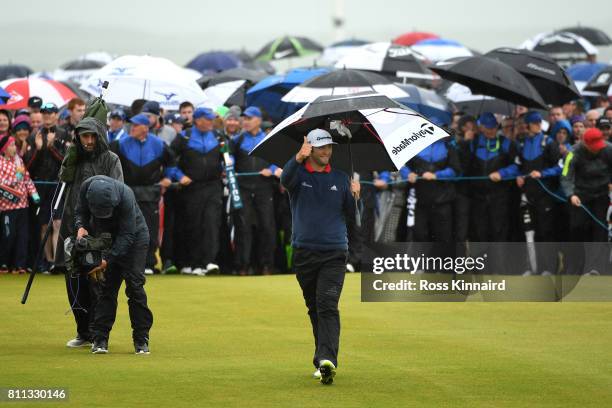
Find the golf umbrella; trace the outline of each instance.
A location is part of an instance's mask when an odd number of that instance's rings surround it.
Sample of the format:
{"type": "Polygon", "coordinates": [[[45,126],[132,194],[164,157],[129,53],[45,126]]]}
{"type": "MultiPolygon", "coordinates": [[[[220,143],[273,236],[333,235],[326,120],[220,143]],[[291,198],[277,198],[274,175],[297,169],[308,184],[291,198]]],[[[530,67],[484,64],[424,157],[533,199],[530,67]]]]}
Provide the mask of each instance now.
{"type": "Polygon", "coordinates": [[[32,69],[24,65],[16,64],[8,64],[6,65],[0,65],[0,80],[3,80],[13,78],[20,78],[29,76],[33,73],[32,69]]]}
{"type": "Polygon", "coordinates": [[[136,99],[143,99],[157,101],[162,108],[169,110],[177,110],[181,102],[190,101],[196,106],[202,103],[206,99],[201,88],[196,82],[198,76],[166,59],[147,56],[133,56],[129,55],[120,57],[106,65],[91,76],[80,87],[90,94],[96,96],[100,95],[103,82],[109,80],[109,87],[105,97],[106,103],[128,106],[136,99]]]}
{"type": "Polygon", "coordinates": [[[281,98],[294,87],[309,79],[329,72],[328,68],[313,68],[311,69],[301,68],[291,70],[283,75],[272,75],[262,80],[246,92],[246,104],[257,106],[265,110],[273,121],[279,122],[299,109],[301,105],[293,103],[282,102],[281,98]]]}
{"type": "Polygon", "coordinates": [[[0,99],[2,103],[3,104],[4,104],[9,100],[11,96],[7,91],[2,88],[0,88],[0,99]]]}
{"type": "Polygon", "coordinates": [[[564,65],[568,65],[578,61],[583,61],[588,60],[590,56],[594,56],[598,54],[597,48],[586,39],[573,33],[565,32],[558,32],[547,34],[540,34],[532,39],[525,42],[520,48],[524,48],[529,50],[541,52],[548,55],[558,62],[564,65]]]}
{"type": "Polygon", "coordinates": [[[573,27],[568,27],[557,31],[564,32],[569,32],[582,37],[589,41],[592,44],[596,46],[603,46],[612,45],[612,39],[603,31],[597,28],[580,26],[573,27]]]}
{"type": "Polygon", "coordinates": [[[264,46],[255,54],[254,59],[264,61],[278,60],[280,59],[298,57],[302,57],[322,52],[323,51],[323,47],[314,41],[304,37],[284,36],[271,41],[264,46]]]}
{"type": "Polygon", "coordinates": [[[459,57],[471,56],[474,54],[469,49],[456,41],[439,38],[427,39],[419,41],[412,46],[412,49],[423,55],[431,61],[435,62],[452,58],[459,57]]]}
{"type": "Polygon", "coordinates": [[[508,116],[513,114],[514,106],[512,103],[488,96],[477,94],[473,94],[468,87],[457,83],[449,83],[447,87],[443,87],[443,95],[453,102],[458,111],[474,116],[478,116],[483,112],[489,112],[502,114],[508,116]]]}
{"type": "Polygon", "coordinates": [[[69,88],[57,81],[38,78],[18,78],[16,79],[8,79],[0,82],[0,87],[10,94],[10,98],[4,105],[0,105],[0,108],[12,110],[27,108],[28,99],[33,96],[38,96],[46,103],[53,103],[60,107],[64,105],[71,99],[76,97],[75,93],[70,90],[69,88]]]}
{"type": "Polygon", "coordinates": [[[223,105],[232,105],[245,106],[246,102],[246,91],[251,88],[254,84],[266,77],[266,74],[260,71],[252,70],[241,67],[230,69],[213,75],[201,77],[197,82],[203,89],[207,100],[215,107],[223,105]]]}
{"type": "Polygon", "coordinates": [[[198,84],[204,89],[208,87],[232,81],[240,80],[244,80],[253,84],[258,82],[266,77],[266,73],[259,70],[255,70],[241,67],[226,70],[222,72],[210,75],[204,76],[197,80],[198,84]]]}
{"type": "Polygon", "coordinates": [[[207,74],[219,72],[241,66],[242,62],[236,54],[237,53],[221,51],[213,51],[200,54],[187,63],[186,67],[199,72],[203,74],[207,74]]]}
{"type": "Polygon", "coordinates": [[[436,92],[410,84],[398,86],[407,93],[407,97],[394,98],[403,105],[421,114],[437,124],[444,123],[448,125],[451,124],[453,107],[451,102],[445,97],[437,94],[436,92]]]}
{"type": "Polygon", "coordinates": [[[585,91],[584,89],[588,82],[609,65],[602,63],[578,63],[573,65],[572,65],[566,69],[567,74],[573,79],[577,88],[584,95],[590,91],[585,91]]]}
{"type": "Polygon", "coordinates": [[[537,91],[525,77],[512,67],[498,60],[482,56],[474,56],[439,62],[429,67],[443,78],[467,86],[473,93],[486,95],[529,107],[547,108],[545,102],[537,91]]]}
{"type": "Polygon", "coordinates": [[[95,72],[106,64],[100,61],[83,59],[77,59],[64,64],[59,68],[53,71],[52,78],[58,81],[72,81],[80,83],[82,82],[95,72]]]}
{"type": "Polygon", "coordinates": [[[573,81],[566,73],[564,69],[549,56],[538,52],[511,48],[498,48],[485,54],[486,57],[497,59],[509,65],[524,75],[540,94],[546,103],[557,105],[561,105],[575,99],[580,99],[580,93],[573,81]]]}
{"type": "Polygon", "coordinates": [[[325,95],[344,95],[368,92],[374,92],[382,94],[395,99],[409,96],[406,92],[381,75],[366,71],[346,69],[341,69],[308,80],[289,91],[281,100],[285,102],[302,103],[306,103],[314,101],[317,97],[325,95]]]}
{"type": "Polygon", "coordinates": [[[346,40],[334,43],[325,48],[320,58],[320,61],[327,64],[335,64],[339,60],[351,52],[357,47],[365,45],[371,42],[368,41],[355,39],[346,40]]]}
{"type": "Polygon", "coordinates": [[[383,95],[371,93],[341,96],[322,96],[311,102],[276,126],[250,153],[282,167],[300,149],[305,135],[314,128],[322,128],[330,131],[335,142],[331,165],[346,171],[398,170],[409,160],[432,143],[450,135],[419,114],[383,95]]]}
{"type": "Polygon", "coordinates": [[[439,38],[439,36],[435,34],[427,32],[420,32],[415,31],[411,32],[405,33],[395,38],[392,42],[395,44],[406,46],[411,46],[422,40],[433,39],[439,38]]]}
{"type": "Polygon", "coordinates": [[[589,91],[596,92],[600,94],[608,95],[608,96],[612,95],[612,66],[608,66],[593,77],[585,86],[584,90],[589,91]]]}
{"type": "Polygon", "coordinates": [[[378,72],[386,76],[396,79],[401,78],[408,82],[425,83],[430,84],[434,77],[430,70],[425,66],[426,61],[425,57],[408,47],[402,46],[387,42],[378,42],[359,47],[336,63],[335,67],[340,68],[366,70],[378,72]]]}

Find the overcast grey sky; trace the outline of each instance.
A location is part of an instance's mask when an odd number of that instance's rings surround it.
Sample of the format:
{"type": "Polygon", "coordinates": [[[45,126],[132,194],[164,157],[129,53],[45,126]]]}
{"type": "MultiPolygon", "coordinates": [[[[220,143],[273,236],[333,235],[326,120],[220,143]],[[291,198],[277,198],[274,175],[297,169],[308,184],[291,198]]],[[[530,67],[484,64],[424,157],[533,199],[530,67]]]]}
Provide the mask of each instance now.
{"type": "MultiPolygon", "coordinates": [[[[9,1],[3,3],[4,21],[3,62],[25,63],[36,69],[52,70],[60,64],[85,52],[102,50],[118,54],[147,54],[166,57],[182,65],[200,52],[213,49],[246,49],[255,52],[268,41],[279,35],[287,34],[307,36],[325,45],[335,41],[332,22],[335,0],[310,0],[302,1],[280,0],[230,0],[181,0],[160,2],[153,0],[117,0],[95,1],[62,0],[44,1],[37,0],[29,2],[9,1]]],[[[497,46],[517,46],[524,40],[540,32],[575,24],[590,25],[603,29],[612,35],[612,6],[609,0],[570,1],[564,0],[474,0],[462,2],[455,0],[344,0],[346,36],[375,41],[385,41],[410,30],[431,31],[480,51],[486,51],[497,46]]],[[[612,50],[603,49],[605,61],[610,59],[612,50]]]]}

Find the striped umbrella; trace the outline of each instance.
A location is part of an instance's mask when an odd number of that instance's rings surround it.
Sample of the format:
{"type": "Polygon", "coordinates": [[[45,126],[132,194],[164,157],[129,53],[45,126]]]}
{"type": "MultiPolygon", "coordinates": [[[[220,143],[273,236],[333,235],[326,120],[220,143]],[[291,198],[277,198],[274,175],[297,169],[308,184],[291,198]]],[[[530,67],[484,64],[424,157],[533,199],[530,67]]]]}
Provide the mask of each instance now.
{"type": "Polygon", "coordinates": [[[10,79],[0,82],[0,88],[4,88],[11,96],[5,105],[0,105],[0,108],[14,110],[27,108],[28,99],[32,96],[38,96],[46,103],[50,102],[55,104],[60,107],[64,105],[71,99],[76,97],[75,93],[71,91],[68,87],[57,81],[39,78],[18,78],[14,79],[10,79]]]}
{"type": "Polygon", "coordinates": [[[341,59],[335,64],[335,68],[341,68],[374,71],[396,81],[406,80],[407,82],[430,85],[432,80],[435,78],[433,74],[426,66],[426,58],[422,55],[409,47],[393,44],[389,42],[379,42],[358,47],[352,52],[341,59]]]}
{"type": "Polygon", "coordinates": [[[435,34],[427,32],[420,32],[415,31],[411,32],[405,33],[395,38],[392,43],[407,46],[411,46],[420,41],[428,39],[432,39],[439,38],[439,36],[435,34]]]}

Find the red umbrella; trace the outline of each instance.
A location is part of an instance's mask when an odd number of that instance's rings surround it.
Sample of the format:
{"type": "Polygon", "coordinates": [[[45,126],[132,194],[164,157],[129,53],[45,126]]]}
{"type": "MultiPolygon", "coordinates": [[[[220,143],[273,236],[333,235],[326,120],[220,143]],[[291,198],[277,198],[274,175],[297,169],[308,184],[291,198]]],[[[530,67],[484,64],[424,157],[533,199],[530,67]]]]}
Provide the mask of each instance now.
{"type": "Polygon", "coordinates": [[[430,39],[436,39],[441,38],[437,35],[432,33],[424,32],[420,32],[415,31],[411,32],[405,33],[395,38],[392,42],[396,44],[407,46],[411,46],[416,43],[423,40],[430,39]]]}
{"type": "Polygon", "coordinates": [[[59,107],[63,106],[71,99],[77,95],[66,86],[59,82],[41,78],[15,78],[0,82],[0,87],[5,89],[11,96],[5,105],[0,105],[0,108],[12,110],[27,108],[28,99],[32,96],[38,96],[46,103],[50,102],[55,104],[59,107]]]}

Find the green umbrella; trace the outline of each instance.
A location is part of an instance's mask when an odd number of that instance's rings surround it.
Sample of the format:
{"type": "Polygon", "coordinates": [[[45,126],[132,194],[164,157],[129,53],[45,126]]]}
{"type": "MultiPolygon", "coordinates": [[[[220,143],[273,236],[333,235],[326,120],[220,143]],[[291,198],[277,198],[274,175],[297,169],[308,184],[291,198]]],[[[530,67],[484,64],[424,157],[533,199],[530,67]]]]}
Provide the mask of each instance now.
{"type": "Polygon", "coordinates": [[[310,39],[303,37],[284,36],[274,40],[265,45],[254,57],[255,60],[264,61],[278,60],[286,58],[301,57],[319,53],[323,50],[322,46],[310,39]]]}

